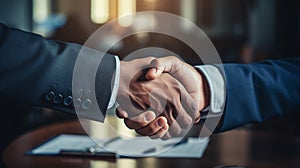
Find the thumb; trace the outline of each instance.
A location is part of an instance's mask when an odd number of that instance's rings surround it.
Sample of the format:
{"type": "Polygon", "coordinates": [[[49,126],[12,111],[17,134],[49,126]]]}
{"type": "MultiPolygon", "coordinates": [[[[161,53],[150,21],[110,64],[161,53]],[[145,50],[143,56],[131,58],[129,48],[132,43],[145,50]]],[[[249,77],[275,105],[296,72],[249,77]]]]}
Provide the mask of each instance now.
{"type": "Polygon", "coordinates": [[[150,66],[151,68],[147,71],[146,76],[145,76],[147,80],[153,80],[159,77],[163,72],[167,72],[171,74],[173,74],[177,72],[182,66],[182,61],[180,61],[177,57],[173,56],[169,56],[167,57],[157,58],[151,61],[150,66]]]}
{"type": "Polygon", "coordinates": [[[116,113],[117,117],[123,119],[128,118],[128,114],[122,107],[118,107],[116,110],[116,113]]]}
{"type": "Polygon", "coordinates": [[[190,95],[195,102],[200,102],[200,96],[199,98],[200,93],[199,88],[202,84],[201,80],[202,78],[200,74],[190,65],[184,62],[178,58],[174,56],[167,56],[169,57],[165,57],[157,58],[151,61],[150,66],[151,67],[147,72],[145,77],[149,80],[153,80],[157,78],[163,73],[168,73],[181,83],[184,88],[190,95]]]}

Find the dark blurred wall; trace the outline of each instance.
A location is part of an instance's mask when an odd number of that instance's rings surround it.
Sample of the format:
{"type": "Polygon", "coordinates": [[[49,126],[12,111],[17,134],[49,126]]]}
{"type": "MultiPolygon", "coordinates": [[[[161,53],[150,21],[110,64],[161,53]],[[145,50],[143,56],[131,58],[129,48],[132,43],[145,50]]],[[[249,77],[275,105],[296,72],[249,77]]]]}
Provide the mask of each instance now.
{"type": "Polygon", "coordinates": [[[300,1],[296,0],[288,0],[284,1],[280,0],[254,0],[251,9],[249,13],[249,42],[254,51],[253,56],[259,59],[274,58],[289,57],[300,56],[300,45],[299,41],[300,33],[300,29],[299,25],[300,21],[300,1]]]}
{"type": "Polygon", "coordinates": [[[277,18],[275,17],[276,11],[276,5],[275,1],[265,0],[258,0],[254,2],[252,7],[249,12],[249,41],[251,45],[251,46],[257,50],[265,51],[266,52],[270,52],[275,49],[274,48],[276,40],[276,29],[275,25],[277,18]]]}
{"type": "Polygon", "coordinates": [[[1,22],[11,27],[13,27],[29,31],[32,29],[32,0],[0,0],[0,22],[1,22]]]}
{"type": "MultiPolygon", "coordinates": [[[[25,121],[24,122],[26,112],[31,108],[23,105],[17,105],[5,100],[5,98],[0,98],[0,112],[1,116],[0,127],[0,155],[6,145],[16,136],[21,133],[24,125],[25,121]]],[[[31,5],[31,0],[0,0],[0,22],[5,24],[9,26],[29,31],[31,30],[32,20],[31,9],[32,3],[31,5]]],[[[1,165],[1,160],[0,163],[1,165]]]]}

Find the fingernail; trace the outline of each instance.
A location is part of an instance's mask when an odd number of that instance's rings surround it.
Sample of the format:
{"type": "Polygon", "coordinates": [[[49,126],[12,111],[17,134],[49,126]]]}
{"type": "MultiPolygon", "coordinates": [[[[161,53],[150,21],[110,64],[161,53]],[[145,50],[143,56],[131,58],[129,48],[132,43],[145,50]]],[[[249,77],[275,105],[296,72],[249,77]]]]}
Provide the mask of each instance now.
{"type": "Polygon", "coordinates": [[[128,116],[127,112],[123,111],[119,111],[121,117],[122,116],[124,118],[128,118],[128,116]]]}
{"type": "Polygon", "coordinates": [[[163,127],[165,122],[164,122],[162,118],[161,118],[156,122],[158,123],[156,123],[158,127],[163,127]]]}
{"type": "Polygon", "coordinates": [[[155,114],[152,112],[150,112],[146,114],[144,118],[145,121],[147,122],[151,121],[155,118],[155,114]]]}
{"type": "Polygon", "coordinates": [[[158,70],[157,68],[153,68],[155,69],[154,74],[155,76],[157,74],[158,70]]]}
{"type": "Polygon", "coordinates": [[[168,126],[166,124],[165,126],[161,128],[164,130],[167,130],[168,128],[168,126]]]}

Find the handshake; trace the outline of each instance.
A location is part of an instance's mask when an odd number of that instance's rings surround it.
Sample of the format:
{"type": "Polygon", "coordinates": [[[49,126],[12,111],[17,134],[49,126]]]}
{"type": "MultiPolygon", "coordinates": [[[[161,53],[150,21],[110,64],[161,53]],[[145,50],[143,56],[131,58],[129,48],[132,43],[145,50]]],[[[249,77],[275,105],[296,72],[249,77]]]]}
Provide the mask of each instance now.
{"type": "Polygon", "coordinates": [[[148,136],[155,139],[156,138],[168,139],[174,137],[184,136],[189,130],[193,124],[199,122],[200,118],[200,111],[204,109],[209,103],[209,94],[208,83],[201,73],[199,72],[193,67],[174,56],[169,56],[160,58],[149,57],[127,61],[121,61],[120,66],[120,81],[117,96],[117,101],[120,105],[117,109],[116,113],[119,118],[124,119],[124,122],[128,128],[133,129],[139,134],[144,136],[148,136]]]}

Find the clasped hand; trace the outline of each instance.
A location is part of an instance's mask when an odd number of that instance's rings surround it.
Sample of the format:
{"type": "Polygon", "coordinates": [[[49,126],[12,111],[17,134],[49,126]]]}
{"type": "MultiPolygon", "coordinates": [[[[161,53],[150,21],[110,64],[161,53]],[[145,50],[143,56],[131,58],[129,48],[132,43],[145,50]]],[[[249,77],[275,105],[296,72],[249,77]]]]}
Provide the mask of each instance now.
{"type": "Polygon", "coordinates": [[[123,119],[127,127],[134,130],[139,134],[145,136],[149,136],[152,138],[158,138],[167,139],[173,137],[179,137],[183,136],[187,133],[194,123],[198,122],[200,118],[200,112],[208,103],[208,94],[207,83],[200,73],[190,65],[173,56],[158,58],[151,57],[126,61],[121,61],[121,68],[120,83],[117,97],[117,101],[120,105],[116,112],[118,117],[123,119]]]}

